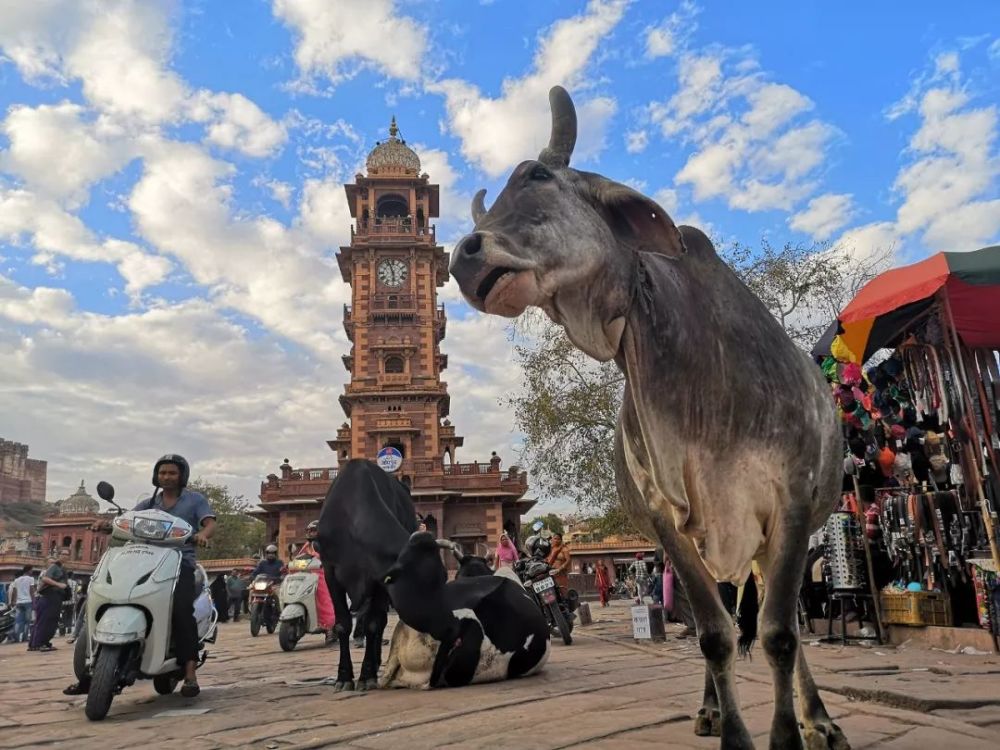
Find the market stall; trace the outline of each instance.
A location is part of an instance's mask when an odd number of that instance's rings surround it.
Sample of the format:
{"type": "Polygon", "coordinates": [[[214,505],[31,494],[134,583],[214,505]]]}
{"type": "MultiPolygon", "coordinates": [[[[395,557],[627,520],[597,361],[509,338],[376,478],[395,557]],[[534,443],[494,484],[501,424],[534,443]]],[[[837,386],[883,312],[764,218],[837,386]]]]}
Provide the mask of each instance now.
{"type": "Polygon", "coordinates": [[[858,500],[855,512],[865,528],[868,585],[883,623],[917,625],[977,625],[1000,635],[1000,553],[997,542],[1000,500],[1000,366],[1000,245],[968,253],[940,253],[913,265],[887,271],[866,284],[835,320],[812,352],[831,385],[842,418],[846,446],[844,491],[858,500]]]}

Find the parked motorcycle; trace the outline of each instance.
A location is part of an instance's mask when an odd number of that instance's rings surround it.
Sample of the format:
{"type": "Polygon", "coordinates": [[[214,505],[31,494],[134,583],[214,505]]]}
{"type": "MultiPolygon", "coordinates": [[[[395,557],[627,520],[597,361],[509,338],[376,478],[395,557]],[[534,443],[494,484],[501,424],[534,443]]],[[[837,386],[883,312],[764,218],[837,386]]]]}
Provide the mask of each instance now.
{"type": "Polygon", "coordinates": [[[280,580],[260,573],[254,578],[250,588],[250,632],[253,637],[257,637],[263,624],[269,634],[273,634],[277,628],[280,610],[277,593],[280,580]]]}
{"type": "Polygon", "coordinates": [[[557,630],[567,646],[572,644],[571,631],[575,617],[574,612],[580,603],[576,590],[570,589],[564,594],[552,576],[550,567],[543,559],[536,557],[516,561],[514,567],[529,594],[533,597],[548,621],[550,628],[557,630]]]}
{"type": "Polygon", "coordinates": [[[322,576],[322,564],[319,559],[309,556],[291,561],[288,566],[289,572],[282,582],[278,593],[281,608],[279,618],[278,640],[283,651],[290,652],[305,634],[324,634],[327,632],[319,626],[316,601],[319,589],[319,580],[317,572],[322,576]]]}
{"type": "MultiPolygon", "coordinates": [[[[98,496],[118,508],[119,514],[112,523],[112,539],[124,542],[124,546],[112,546],[104,553],[93,574],[86,604],[86,625],[75,645],[74,668],[78,679],[90,681],[85,710],[88,718],[95,721],[105,719],[115,695],[139,679],[152,679],[155,691],[162,695],[172,693],[183,676],[172,651],[171,614],[174,587],[182,561],[182,547],[195,531],[185,520],[159,510],[125,511],[113,502],[114,490],[110,484],[101,481],[97,486],[98,496]]],[[[210,595],[204,568],[196,567],[194,612],[199,640],[199,668],[208,656],[203,645],[215,642],[217,617],[210,595]]]]}
{"type": "Polygon", "coordinates": [[[5,605],[0,605],[0,643],[4,642],[8,636],[12,637],[16,619],[16,608],[5,605]]]}

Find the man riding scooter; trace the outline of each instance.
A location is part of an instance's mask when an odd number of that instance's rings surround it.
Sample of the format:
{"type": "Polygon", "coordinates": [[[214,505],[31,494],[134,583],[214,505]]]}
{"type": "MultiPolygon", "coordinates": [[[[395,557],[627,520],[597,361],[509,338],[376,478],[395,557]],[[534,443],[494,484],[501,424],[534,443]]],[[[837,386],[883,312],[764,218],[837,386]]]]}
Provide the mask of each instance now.
{"type": "MultiPolygon", "coordinates": [[[[215,531],[216,517],[204,495],[186,488],[191,471],[188,463],[181,455],[169,454],[158,459],[153,470],[153,484],[157,489],[151,497],[138,503],[133,510],[159,510],[182,519],[197,531],[183,547],[181,563],[173,594],[171,628],[177,665],[185,672],[181,695],[189,698],[197,696],[200,691],[196,676],[198,649],[198,630],[194,613],[196,557],[196,546],[206,546],[215,531]]],[[[66,688],[63,692],[69,695],[86,694],[90,689],[89,678],[66,688]]],[[[111,521],[102,521],[91,527],[96,531],[111,532],[111,521]]]]}
{"type": "Polygon", "coordinates": [[[285,570],[285,564],[277,556],[277,548],[273,543],[265,547],[265,556],[258,563],[250,575],[251,587],[250,633],[256,638],[262,624],[270,635],[278,626],[279,606],[277,594],[280,581],[285,570]]]}

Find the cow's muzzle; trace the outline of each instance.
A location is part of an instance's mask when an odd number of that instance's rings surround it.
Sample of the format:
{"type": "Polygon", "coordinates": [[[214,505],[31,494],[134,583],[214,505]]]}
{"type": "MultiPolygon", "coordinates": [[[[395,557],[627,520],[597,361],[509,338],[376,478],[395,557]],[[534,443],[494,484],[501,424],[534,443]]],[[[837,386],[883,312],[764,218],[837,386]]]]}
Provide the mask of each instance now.
{"type": "Polygon", "coordinates": [[[497,238],[485,232],[473,232],[462,239],[454,249],[450,265],[450,272],[455,278],[465,298],[476,309],[484,312],[512,317],[519,315],[528,305],[537,303],[538,290],[533,271],[497,247],[497,238]]]}

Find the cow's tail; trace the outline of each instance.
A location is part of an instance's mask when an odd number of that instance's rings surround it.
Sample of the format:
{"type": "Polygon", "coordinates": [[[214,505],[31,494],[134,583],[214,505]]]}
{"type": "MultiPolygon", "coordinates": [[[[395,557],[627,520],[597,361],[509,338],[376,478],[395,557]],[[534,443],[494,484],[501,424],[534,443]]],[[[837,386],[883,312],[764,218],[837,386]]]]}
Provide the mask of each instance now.
{"type": "Polygon", "coordinates": [[[737,614],[737,623],[740,633],[737,643],[739,656],[744,657],[750,657],[753,644],[757,638],[759,607],[756,580],[752,570],[743,589],[742,597],[737,614]]]}

